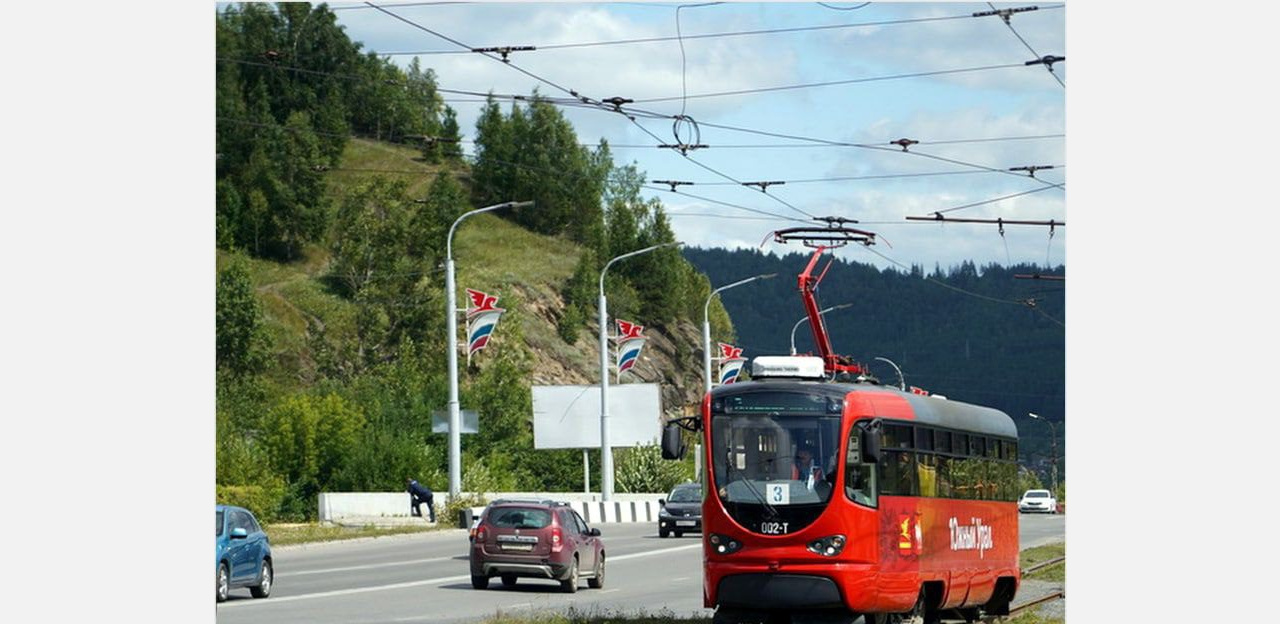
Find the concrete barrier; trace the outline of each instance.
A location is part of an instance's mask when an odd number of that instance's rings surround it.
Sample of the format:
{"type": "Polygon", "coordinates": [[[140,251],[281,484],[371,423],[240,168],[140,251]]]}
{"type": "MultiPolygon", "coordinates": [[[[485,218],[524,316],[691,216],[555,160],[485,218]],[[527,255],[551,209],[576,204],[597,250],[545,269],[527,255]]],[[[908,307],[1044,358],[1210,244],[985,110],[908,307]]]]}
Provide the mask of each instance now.
{"type": "MultiPolygon", "coordinates": [[[[518,492],[497,492],[483,494],[484,500],[513,499],[548,500],[568,502],[589,524],[627,522],[657,522],[659,507],[657,500],[665,497],[666,493],[640,494],[615,494],[610,502],[601,501],[598,493],[518,492]]],[[[384,519],[390,522],[402,519],[410,519],[410,498],[408,492],[327,492],[319,494],[319,519],[323,522],[342,524],[354,520],[367,523],[370,519],[384,519]]],[[[434,500],[437,514],[442,512],[448,498],[447,494],[436,493],[434,500]]],[[[484,507],[475,507],[473,511],[477,517],[484,507]]],[[[452,523],[452,519],[437,518],[452,523]]]]}

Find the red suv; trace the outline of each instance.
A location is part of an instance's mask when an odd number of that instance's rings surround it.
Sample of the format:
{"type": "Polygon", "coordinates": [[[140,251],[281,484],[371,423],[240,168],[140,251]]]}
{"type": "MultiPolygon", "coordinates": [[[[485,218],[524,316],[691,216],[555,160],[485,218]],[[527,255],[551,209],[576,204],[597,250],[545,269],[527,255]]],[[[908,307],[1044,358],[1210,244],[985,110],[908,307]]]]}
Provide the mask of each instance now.
{"type": "Polygon", "coordinates": [[[487,589],[491,577],[500,577],[505,587],[513,587],[519,577],[558,580],[564,592],[576,592],[580,578],[587,578],[590,588],[601,588],[604,582],[605,562],[605,548],[598,529],[589,528],[579,514],[564,502],[520,500],[497,500],[485,509],[476,528],[469,555],[472,586],[477,589],[487,589]]]}

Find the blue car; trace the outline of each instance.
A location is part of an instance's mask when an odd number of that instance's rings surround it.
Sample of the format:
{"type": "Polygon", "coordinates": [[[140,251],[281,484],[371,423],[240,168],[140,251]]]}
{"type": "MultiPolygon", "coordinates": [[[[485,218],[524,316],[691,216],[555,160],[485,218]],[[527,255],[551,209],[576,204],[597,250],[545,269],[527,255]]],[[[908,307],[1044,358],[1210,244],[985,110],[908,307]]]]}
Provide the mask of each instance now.
{"type": "Polygon", "coordinates": [[[268,537],[250,511],[240,507],[217,504],[216,509],[216,601],[221,602],[226,600],[231,588],[248,587],[253,597],[262,598],[269,596],[274,578],[271,552],[268,537]]]}

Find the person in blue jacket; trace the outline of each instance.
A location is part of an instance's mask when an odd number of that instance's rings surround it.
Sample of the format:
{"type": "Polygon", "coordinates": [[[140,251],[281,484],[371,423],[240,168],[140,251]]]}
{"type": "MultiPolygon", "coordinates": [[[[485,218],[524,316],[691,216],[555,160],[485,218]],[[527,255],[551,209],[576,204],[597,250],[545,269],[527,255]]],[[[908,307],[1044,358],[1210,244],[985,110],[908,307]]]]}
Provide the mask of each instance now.
{"type": "Polygon", "coordinates": [[[420,517],[422,515],[419,505],[425,503],[429,514],[429,521],[435,524],[436,520],[434,509],[432,490],[412,479],[408,479],[408,484],[407,488],[411,498],[411,515],[420,517]]]}

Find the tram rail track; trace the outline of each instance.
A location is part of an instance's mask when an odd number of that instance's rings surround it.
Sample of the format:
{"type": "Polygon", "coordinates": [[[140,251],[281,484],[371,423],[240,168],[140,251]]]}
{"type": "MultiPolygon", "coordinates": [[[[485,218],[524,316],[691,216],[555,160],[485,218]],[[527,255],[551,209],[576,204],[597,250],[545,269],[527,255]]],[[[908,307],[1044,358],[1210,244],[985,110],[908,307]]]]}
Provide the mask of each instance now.
{"type": "MultiPolygon", "coordinates": [[[[1065,589],[1056,589],[1049,593],[1020,604],[1011,606],[1009,613],[1005,615],[993,615],[981,617],[978,621],[993,624],[1000,622],[1005,622],[1022,614],[1052,602],[1065,599],[1065,589]]],[[[1065,562],[1066,557],[1062,556],[1038,563],[1022,570],[1023,578],[1027,575],[1065,562]]]]}

